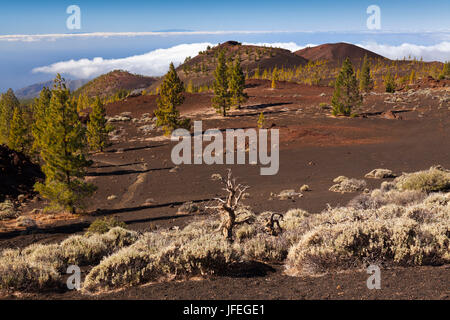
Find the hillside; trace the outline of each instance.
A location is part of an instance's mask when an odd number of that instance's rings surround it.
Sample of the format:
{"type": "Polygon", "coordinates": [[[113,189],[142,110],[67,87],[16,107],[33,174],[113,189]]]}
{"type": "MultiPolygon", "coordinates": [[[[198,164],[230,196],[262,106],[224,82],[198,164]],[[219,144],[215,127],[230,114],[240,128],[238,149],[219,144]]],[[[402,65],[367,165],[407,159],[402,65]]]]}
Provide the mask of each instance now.
{"type": "Polygon", "coordinates": [[[375,53],[352,44],[344,43],[335,43],[331,44],[325,44],[313,47],[309,47],[295,52],[295,54],[301,57],[310,61],[316,61],[325,60],[329,61],[332,65],[336,66],[340,66],[345,59],[349,57],[351,61],[354,66],[359,68],[365,55],[367,55],[369,59],[377,60],[379,59],[389,61],[389,59],[375,53]]]}
{"type": "MultiPolygon", "coordinates": [[[[51,88],[53,87],[53,79],[48,81],[31,85],[18,90],[15,92],[16,96],[19,100],[25,100],[32,99],[39,96],[40,93],[44,87],[51,88]]],[[[72,91],[74,91],[78,89],[89,81],[85,79],[73,80],[66,80],[66,84],[68,88],[72,91]]]]}
{"type": "MultiPolygon", "coordinates": [[[[229,41],[201,52],[195,57],[188,57],[177,69],[179,77],[184,81],[186,85],[190,82],[195,86],[200,86],[212,83],[214,71],[216,67],[217,58],[219,51],[224,51],[226,56],[227,60],[233,60],[240,56],[242,69],[249,75],[253,75],[258,67],[261,72],[266,69],[271,70],[276,67],[279,68],[293,68],[298,66],[307,64],[307,60],[285,49],[248,45],[244,45],[235,41],[229,41]]],[[[155,83],[152,87],[153,88],[159,84],[155,83]]]]}
{"type": "Polygon", "coordinates": [[[156,81],[156,78],[133,74],[122,70],[116,70],[100,76],[90,81],[75,91],[75,95],[84,94],[91,97],[97,96],[106,97],[110,96],[121,90],[131,90],[145,88],[149,86],[156,81]]]}

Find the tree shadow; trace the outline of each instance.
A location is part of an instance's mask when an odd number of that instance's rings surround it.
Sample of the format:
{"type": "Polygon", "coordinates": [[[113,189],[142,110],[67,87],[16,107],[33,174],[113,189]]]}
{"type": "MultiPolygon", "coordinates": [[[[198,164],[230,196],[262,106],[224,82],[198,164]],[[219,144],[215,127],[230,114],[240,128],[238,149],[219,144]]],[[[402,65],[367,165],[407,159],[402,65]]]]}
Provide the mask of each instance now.
{"type": "Polygon", "coordinates": [[[168,144],[159,144],[161,145],[147,146],[136,147],[124,148],[115,148],[105,151],[105,153],[115,153],[119,151],[123,152],[136,151],[148,149],[152,149],[154,148],[166,146],[168,144]]]}
{"type": "Polygon", "coordinates": [[[105,176],[117,176],[133,174],[139,174],[146,173],[154,171],[170,170],[174,168],[172,167],[168,167],[164,168],[157,168],[145,170],[119,170],[108,172],[91,172],[86,174],[86,176],[96,177],[105,176]]]}
{"type": "Polygon", "coordinates": [[[250,106],[245,106],[247,107],[241,108],[244,109],[257,110],[266,108],[271,107],[286,105],[290,105],[294,103],[290,102],[279,102],[281,103],[276,103],[262,104],[250,106]]]}
{"type": "Polygon", "coordinates": [[[246,261],[242,262],[237,262],[230,265],[225,269],[218,273],[219,276],[226,276],[236,278],[244,278],[263,277],[270,273],[277,272],[274,268],[267,264],[261,262],[255,261],[246,261]]]}

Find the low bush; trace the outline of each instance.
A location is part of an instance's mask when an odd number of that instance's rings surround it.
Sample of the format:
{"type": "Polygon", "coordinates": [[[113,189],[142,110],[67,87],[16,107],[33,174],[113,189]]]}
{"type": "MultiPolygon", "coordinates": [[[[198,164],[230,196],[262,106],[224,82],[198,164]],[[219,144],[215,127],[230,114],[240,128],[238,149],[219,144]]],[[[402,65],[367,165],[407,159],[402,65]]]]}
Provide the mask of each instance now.
{"type": "Polygon", "coordinates": [[[91,223],[87,231],[88,236],[89,235],[94,234],[103,234],[116,227],[120,227],[124,229],[126,229],[126,225],[125,223],[118,220],[114,217],[104,217],[100,219],[97,219],[91,223]]]}
{"type": "Polygon", "coordinates": [[[395,180],[397,188],[400,190],[416,190],[430,193],[431,192],[435,192],[446,191],[450,190],[450,171],[443,169],[440,167],[433,167],[428,170],[407,174],[404,174],[400,177],[395,180]]]}

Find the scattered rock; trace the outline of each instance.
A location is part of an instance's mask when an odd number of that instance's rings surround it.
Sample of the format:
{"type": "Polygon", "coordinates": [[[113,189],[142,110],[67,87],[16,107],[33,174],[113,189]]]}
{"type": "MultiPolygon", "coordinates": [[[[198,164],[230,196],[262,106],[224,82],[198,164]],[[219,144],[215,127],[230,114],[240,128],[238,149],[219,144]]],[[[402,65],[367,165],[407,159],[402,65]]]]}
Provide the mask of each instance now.
{"type": "Polygon", "coordinates": [[[175,173],[179,171],[179,166],[176,166],[168,171],[171,173],[175,173]]]}
{"type": "Polygon", "coordinates": [[[143,132],[145,134],[151,133],[155,128],[155,125],[151,124],[147,125],[145,125],[138,128],[138,130],[143,132]]]}
{"type": "Polygon", "coordinates": [[[311,191],[310,187],[308,186],[310,185],[305,185],[307,184],[303,185],[300,189],[299,188],[300,192],[304,192],[311,191]]]}
{"type": "Polygon", "coordinates": [[[363,191],[366,188],[367,184],[364,180],[350,179],[343,176],[341,176],[333,180],[336,184],[332,186],[331,186],[329,190],[333,192],[346,193],[350,193],[359,191],[363,191]]]}
{"type": "Polygon", "coordinates": [[[299,198],[303,197],[303,194],[301,193],[295,192],[295,190],[293,189],[287,189],[289,190],[285,190],[281,191],[278,195],[276,195],[279,199],[280,200],[292,200],[297,197],[299,198]]]}
{"type": "Polygon", "coordinates": [[[216,173],[211,175],[211,180],[216,181],[220,181],[222,180],[222,176],[220,174],[216,173]]]}
{"type": "Polygon", "coordinates": [[[132,120],[131,116],[121,114],[123,115],[117,115],[112,117],[108,117],[107,120],[107,121],[111,123],[112,122],[127,122],[132,120]]]}
{"type": "Polygon", "coordinates": [[[365,175],[365,178],[380,179],[391,178],[395,178],[396,176],[391,170],[385,169],[375,169],[365,175]]]}
{"type": "Polygon", "coordinates": [[[27,216],[21,216],[17,219],[16,226],[19,227],[25,227],[28,229],[34,228],[37,227],[37,224],[35,220],[27,216]]]}
{"type": "Polygon", "coordinates": [[[152,205],[156,203],[156,202],[153,198],[149,198],[145,200],[144,205],[152,205]]]}
{"type": "Polygon", "coordinates": [[[108,196],[107,200],[110,201],[116,200],[118,197],[115,195],[111,195],[109,196],[108,196]]]}
{"type": "Polygon", "coordinates": [[[30,214],[35,215],[42,213],[42,210],[40,209],[34,208],[36,209],[33,209],[30,213],[30,214]]]}
{"type": "Polygon", "coordinates": [[[199,207],[195,204],[192,202],[186,202],[178,208],[177,214],[192,214],[198,212],[199,212],[199,207]]]}

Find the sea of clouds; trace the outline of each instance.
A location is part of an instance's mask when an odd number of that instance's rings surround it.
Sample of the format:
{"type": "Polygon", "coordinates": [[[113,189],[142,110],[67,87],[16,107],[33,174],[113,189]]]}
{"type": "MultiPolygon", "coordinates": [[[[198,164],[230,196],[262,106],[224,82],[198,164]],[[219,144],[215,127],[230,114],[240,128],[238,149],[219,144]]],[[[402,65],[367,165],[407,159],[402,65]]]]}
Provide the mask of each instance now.
{"type": "MultiPolygon", "coordinates": [[[[49,65],[37,67],[33,69],[33,73],[41,73],[54,74],[59,73],[73,77],[82,79],[91,78],[118,69],[126,70],[133,73],[149,76],[162,76],[167,70],[171,61],[177,66],[182,63],[189,56],[194,57],[201,51],[205,50],[209,46],[215,46],[215,43],[203,42],[201,43],[180,44],[169,48],[153,50],[147,53],[122,58],[110,59],[105,59],[101,57],[90,59],[70,60],[57,62],[49,65]]],[[[423,58],[424,61],[450,61],[450,42],[445,41],[437,44],[426,46],[406,43],[399,45],[392,45],[373,43],[355,44],[357,45],[391,59],[402,59],[410,56],[418,59],[423,58]]],[[[278,43],[243,43],[261,46],[276,47],[287,49],[291,51],[296,51],[308,47],[314,46],[314,44],[303,45],[299,45],[293,42],[280,42],[278,43]]]]}

